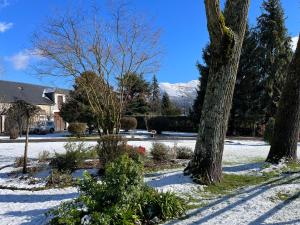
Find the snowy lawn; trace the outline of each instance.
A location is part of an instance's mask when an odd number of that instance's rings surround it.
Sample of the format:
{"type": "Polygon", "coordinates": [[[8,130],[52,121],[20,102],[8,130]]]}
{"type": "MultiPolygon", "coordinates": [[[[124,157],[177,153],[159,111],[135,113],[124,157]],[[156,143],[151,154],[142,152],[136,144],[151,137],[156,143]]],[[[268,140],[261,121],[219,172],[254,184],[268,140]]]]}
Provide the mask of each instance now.
{"type": "MultiPolygon", "coordinates": [[[[300,174],[286,175],[278,178],[268,184],[252,186],[243,189],[233,195],[219,198],[213,198],[204,202],[209,205],[191,211],[187,218],[183,220],[170,222],[167,224],[182,224],[186,225],[193,224],[300,224],[300,216],[299,212],[300,206],[300,174]]],[[[50,209],[58,205],[63,201],[70,200],[78,195],[76,188],[67,188],[65,189],[54,189],[39,191],[16,191],[0,189],[0,224],[7,225],[27,224],[28,225],[39,225],[44,223],[46,218],[44,214],[50,209]]],[[[266,157],[270,147],[262,141],[227,141],[225,145],[224,156],[224,172],[231,174],[253,174],[259,171],[263,161],[266,157]]],[[[162,191],[173,191],[183,196],[190,195],[198,196],[201,191],[203,192],[203,186],[195,185],[189,177],[183,176],[181,168],[176,170],[164,171],[146,175],[145,180],[148,184],[162,191]]],[[[20,157],[23,153],[24,143],[12,143],[6,144],[0,143],[0,167],[6,166],[14,163],[15,157],[20,157]]],[[[36,159],[41,151],[46,150],[52,153],[57,152],[63,152],[65,143],[57,142],[48,142],[44,143],[30,143],[29,148],[29,158],[36,159]]],[[[176,145],[194,148],[195,141],[161,141],[170,146],[176,145]]],[[[151,146],[152,141],[132,141],[127,144],[138,146],[144,146],[148,151],[151,146]]],[[[0,170],[0,184],[5,178],[5,168],[0,170]]],[[[88,142],[87,145],[95,145],[97,142],[88,142]]],[[[202,204],[204,200],[200,198],[198,204],[202,204]]],[[[297,155],[300,157],[299,150],[297,155]]]]}

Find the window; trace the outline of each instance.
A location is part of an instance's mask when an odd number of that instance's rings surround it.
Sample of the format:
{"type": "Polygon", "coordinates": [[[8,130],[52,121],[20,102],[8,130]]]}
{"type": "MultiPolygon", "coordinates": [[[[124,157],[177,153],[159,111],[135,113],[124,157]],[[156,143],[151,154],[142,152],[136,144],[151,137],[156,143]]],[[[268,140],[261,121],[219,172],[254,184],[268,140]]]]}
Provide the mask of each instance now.
{"type": "Polygon", "coordinates": [[[60,110],[62,106],[63,102],[63,97],[64,96],[60,95],[58,96],[57,97],[57,101],[58,109],[60,110]]]}

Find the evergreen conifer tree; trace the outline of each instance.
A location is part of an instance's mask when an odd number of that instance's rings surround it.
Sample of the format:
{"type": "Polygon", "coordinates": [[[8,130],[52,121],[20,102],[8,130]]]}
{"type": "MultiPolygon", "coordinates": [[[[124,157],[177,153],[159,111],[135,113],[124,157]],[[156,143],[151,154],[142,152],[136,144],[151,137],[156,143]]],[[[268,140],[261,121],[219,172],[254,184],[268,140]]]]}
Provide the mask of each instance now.
{"type": "Polygon", "coordinates": [[[209,71],[209,68],[211,57],[209,45],[208,45],[203,49],[202,53],[202,57],[204,62],[204,64],[197,63],[197,65],[200,75],[199,80],[199,84],[196,97],[193,104],[191,114],[192,121],[196,124],[199,124],[201,116],[201,110],[203,105],[204,99],[207,83],[209,71]]]}
{"type": "Polygon", "coordinates": [[[174,116],[179,115],[181,114],[181,110],[176,107],[172,101],[171,101],[169,96],[167,92],[164,92],[163,97],[162,95],[161,107],[161,111],[162,115],[169,116],[174,116]]]}
{"type": "Polygon", "coordinates": [[[262,91],[261,81],[259,71],[259,53],[258,48],[257,33],[255,29],[250,29],[247,27],[244,39],[236,81],[231,112],[228,130],[229,134],[233,135],[237,134],[238,130],[244,133],[239,133],[239,135],[243,134],[250,135],[250,134],[255,135],[256,128],[256,124],[260,123],[263,118],[263,112],[260,111],[260,98],[262,91]]]}
{"type": "Polygon", "coordinates": [[[161,110],[160,103],[160,90],[157,78],[156,79],[156,75],[153,75],[151,86],[151,111],[156,114],[160,114],[161,110]]]}
{"type": "Polygon", "coordinates": [[[291,46],[291,39],[288,34],[285,24],[285,16],[280,0],[264,0],[262,4],[263,13],[258,19],[258,23],[257,27],[258,31],[258,38],[260,51],[261,73],[261,77],[263,82],[264,92],[261,100],[263,108],[262,108],[265,112],[265,116],[266,122],[270,117],[274,117],[276,113],[282,89],[283,88],[286,76],[286,70],[291,60],[292,53],[291,46]]]}

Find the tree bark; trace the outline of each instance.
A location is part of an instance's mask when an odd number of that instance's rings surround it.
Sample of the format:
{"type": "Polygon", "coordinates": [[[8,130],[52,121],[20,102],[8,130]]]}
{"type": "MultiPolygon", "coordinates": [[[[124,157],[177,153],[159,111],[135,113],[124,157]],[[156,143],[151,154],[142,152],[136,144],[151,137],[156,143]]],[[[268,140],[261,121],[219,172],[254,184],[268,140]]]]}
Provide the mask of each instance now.
{"type": "Polygon", "coordinates": [[[220,7],[219,0],[205,0],[207,23],[212,50],[212,57],[207,86],[197,140],[193,158],[185,170],[185,174],[192,175],[195,181],[200,183],[209,184],[215,183],[220,181],[222,177],[222,158],[225,138],[235,84],[242,44],[244,37],[247,22],[247,18],[249,6],[249,0],[227,0],[223,16],[220,7]]]}
{"type": "Polygon", "coordinates": [[[266,161],[273,163],[277,163],[281,160],[284,159],[288,161],[297,161],[297,143],[299,135],[300,119],[300,41],[298,40],[297,48],[293,58],[289,66],[288,71],[287,78],[282,94],[279,105],[278,112],[276,116],[273,138],[272,138],[270,151],[266,161]]]}
{"type": "Polygon", "coordinates": [[[24,151],[23,166],[23,174],[27,173],[27,158],[28,150],[29,134],[29,122],[30,118],[28,117],[26,120],[26,132],[25,147],[24,151]]]}

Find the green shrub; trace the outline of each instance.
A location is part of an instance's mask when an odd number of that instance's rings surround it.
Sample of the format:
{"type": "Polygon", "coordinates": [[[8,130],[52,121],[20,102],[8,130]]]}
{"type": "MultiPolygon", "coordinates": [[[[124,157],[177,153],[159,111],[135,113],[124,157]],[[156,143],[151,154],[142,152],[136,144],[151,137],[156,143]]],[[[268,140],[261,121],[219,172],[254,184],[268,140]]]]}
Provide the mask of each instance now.
{"type": "Polygon", "coordinates": [[[114,162],[107,166],[105,175],[102,180],[98,182],[88,174],[86,173],[83,180],[79,184],[80,194],[79,198],[68,203],[64,203],[57,209],[52,210],[47,214],[51,217],[50,224],[56,225],[75,224],[84,224],[84,221],[88,221],[88,224],[113,225],[148,224],[155,218],[161,221],[181,216],[186,212],[186,203],[180,198],[171,193],[160,193],[152,188],[145,186],[143,179],[143,165],[132,160],[127,155],[123,155],[114,162]]]}
{"type": "Polygon", "coordinates": [[[125,130],[126,131],[132,130],[136,129],[137,125],[137,121],[136,118],[132,117],[123,117],[120,122],[121,122],[121,128],[125,130]]]}
{"type": "Polygon", "coordinates": [[[267,143],[271,143],[274,131],[275,120],[274,118],[270,118],[267,124],[266,125],[264,133],[264,141],[269,142],[267,143]]]}
{"type": "Polygon", "coordinates": [[[151,148],[150,151],[150,155],[152,156],[153,160],[158,161],[168,161],[174,159],[176,156],[171,148],[166,145],[162,143],[153,143],[151,148]]]}
{"type": "Polygon", "coordinates": [[[15,128],[11,128],[10,130],[9,128],[9,135],[10,139],[14,140],[18,138],[19,136],[19,129],[15,128]]]}
{"type": "Polygon", "coordinates": [[[41,152],[38,154],[38,161],[41,162],[47,162],[50,158],[50,152],[45,150],[41,152]]]}
{"type": "Polygon", "coordinates": [[[102,136],[98,141],[97,149],[97,153],[101,164],[104,169],[105,165],[113,161],[121,155],[123,154],[122,150],[125,148],[126,144],[126,142],[121,136],[117,135],[105,135],[107,136],[102,136]]]}
{"type": "Polygon", "coordinates": [[[193,150],[191,148],[183,146],[175,146],[176,156],[177,159],[191,159],[193,156],[193,150]]]}
{"type": "Polygon", "coordinates": [[[47,179],[46,187],[64,187],[71,186],[73,183],[73,179],[71,173],[68,171],[64,171],[62,172],[55,169],[51,171],[51,173],[47,179]]]}
{"type": "Polygon", "coordinates": [[[102,169],[109,163],[112,162],[121,156],[126,154],[127,155],[132,159],[137,162],[144,160],[145,152],[141,151],[139,147],[135,147],[128,145],[125,139],[118,135],[108,135],[106,136],[102,136],[98,142],[97,148],[97,152],[102,169]]]}
{"type": "Polygon", "coordinates": [[[141,209],[142,207],[142,212],[144,219],[144,221],[149,222],[154,218],[156,217],[164,221],[170,219],[179,217],[185,214],[186,210],[186,204],[184,200],[176,196],[174,193],[170,192],[162,193],[164,192],[159,192],[156,190],[150,187],[144,185],[142,199],[141,201],[142,203],[141,209]]]}
{"type": "Polygon", "coordinates": [[[88,159],[91,155],[96,153],[90,153],[92,152],[91,148],[87,147],[86,147],[84,143],[81,143],[77,145],[78,144],[70,142],[64,145],[64,147],[66,151],[65,153],[55,153],[55,155],[51,160],[50,165],[54,168],[58,169],[60,171],[69,171],[73,172],[74,170],[82,165],[85,159],[88,159]]]}
{"type": "Polygon", "coordinates": [[[70,132],[72,136],[75,136],[79,138],[83,136],[84,135],[86,130],[86,125],[87,127],[86,123],[81,123],[73,122],[75,123],[70,123],[68,127],[68,131],[70,132]]]}

